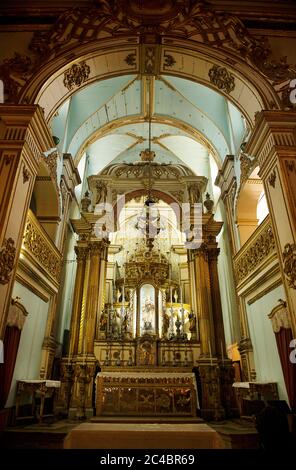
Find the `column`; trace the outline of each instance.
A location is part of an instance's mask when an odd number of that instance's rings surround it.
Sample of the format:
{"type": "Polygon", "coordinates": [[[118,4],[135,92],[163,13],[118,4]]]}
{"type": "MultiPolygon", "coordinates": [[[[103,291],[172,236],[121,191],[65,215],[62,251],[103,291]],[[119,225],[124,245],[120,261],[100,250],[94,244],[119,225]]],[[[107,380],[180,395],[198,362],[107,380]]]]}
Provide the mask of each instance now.
{"type": "Polygon", "coordinates": [[[16,269],[20,251],[25,223],[35,181],[41,158],[41,154],[55,146],[44,118],[42,110],[39,106],[25,105],[10,105],[0,104],[0,255],[3,261],[0,266],[0,339],[3,339],[16,269]]]}
{"type": "Polygon", "coordinates": [[[228,359],[226,352],[225,336],[221,301],[218,271],[218,256],[220,251],[215,241],[211,240],[207,247],[209,263],[209,268],[211,288],[211,295],[213,311],[214,332],[216,353],[220,360],[220,371],[219,375],[220,383],[221,402],[227,417],[231,417],[239,415],[235,397],[232,386],[234,379],[234,369],[231,360],[228,359]]]}
{"type": "Polygon", "coordinates": [[[72,308],[72,312],[70,330],[69,355],[73,356],[74,355],[78,354],[78,346],[80,326],[80,318],[82,301],[83,293],[83,287],[85,275],[86,261],[88,255],[89,249],[86,245],[76,245],[75,250],[77,261],[76,277],[75,279],[74,294],[72,308]]]}
{"type": "Polygon", "coordinates": [[[224,331],[223,318],[221,302],[219,282],[218,275],[218,256],[220,251],[218,247],[216,241],[210,245],[209,244],[207,248],[209,264],[210,281],[211,287],[211,297],[213,310],[213,317],[215,338],[214,339],[215,343],[216,355],[221,358],[223,356],[226,360],[225,336],[224,331]]]}
{"type": "Polygon", "coordinates": [[[215,345],[213,341],[212,342],[213,334],[212,307],[210,289],[210,279],[209,272],[208,257],[205,244],[203,244],[200,248],[193,250],[189,250],[189,257],[193,257],[195,269],[195,285],[197,308],[198,313],[200,337],[201,351],[201,358],[209,358],[215,356],[215,345]]]}
{"type": "Polygon", "coordinates": [[[101,302],[98,301],[102,299],[103,290],[105,286],[100,280],[104,279],[105,269],[105,241],[91,242],[89,246],[90,250],[90,265],[89,280],[87,294],[88,301],[86,309],[85,322],[85,330],[86,354],[94,354],[94,340],[96,335],[97,325],[97,316],[99,320],[101,302]]]}
{"type": "Polygon", "coordinates": [[[294,339],[296,335],[296,273],[295,269],[296,257],[296,124],[294,111],[262,111],[257,117],[255,127],[245,149],[246,153],[257,159],[260,168],[259,175],[263,182],[275,237],[283,284],[285,289],[288,308],[294,339]]]}
{"type": "Polygon", "coordinates": [[[193,256],[195,268],[195,284],[199,324],[201,352],[198,366],[201,382],[202,392],[201,415],[204,419],[219,420],[225,418],[225,413],[221,403],[221,393],[219,369],[216,356],[215,334],[215,330],[213,322],[213,317],[208,254],[206,245],[203,243],[200,248],[193,250],[189,250],[189,257],[193,256]]]}
{"type": "MultiPolygon", "coordinates": [[[[74,189],[80,182],[80,177],[77,169],[74,164],[71,154],[63,154],[63,173],[61,177],[60,185],[61,205],[62,205],[61,212],[61,221],[56,236],[56,246],[63,254],[67,232],[66,230],[69,218],[70,206],[72,200],[75,196],[74,189]]],[[[50,303],[44,341],[42,347],[42,352],[40,374],[40,378],[51,378],[52,366],[56,349],[56,339],[57,318],[62,295],[62,289],[60,289],[58,293],[52,296],[50,303]]]]}
{"type": "MultiPolygon", "coordinates": [[[[225,207],[226,220],[229,236],[230,247],[232,259],[239,249],[239,246],[237,234],[235,227],[234,214],[235,198],[237,187],[237,182],[235,174],[234,163],[235,157],[232,155],[226,155],[222,167],[219,171],[215,183],[221,190],[221,197],[225,207]]],[[[254,357],[252,345],[250,338],[249,328],[248,323],[245,305],[243,300],[237,296],[237,314],[239,318],[240,330],[240,336],[239,347],[242,363],[242,372],[245,380],[252,380],[253,371],[255,370],[254,363],[254,357]]],[[[234,270],[233,272],[233,280],[234,278],[234,270]]]]}

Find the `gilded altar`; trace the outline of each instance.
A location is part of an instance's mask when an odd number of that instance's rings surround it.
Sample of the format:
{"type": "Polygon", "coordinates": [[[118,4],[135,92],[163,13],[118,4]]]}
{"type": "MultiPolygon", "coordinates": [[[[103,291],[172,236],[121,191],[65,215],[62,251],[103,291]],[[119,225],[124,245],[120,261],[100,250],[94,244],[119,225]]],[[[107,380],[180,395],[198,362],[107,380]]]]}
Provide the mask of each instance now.
{"type": "Polygon", "coordinates": [[[196,411],[198,407],[196,384],[194,374],[185,369],[181,368],[172,372],[171,369],[153,369],[133,368],[132,372],[126,369],[119,371],[113,368],[103,368],[102,372],[98,374],[96,382],[96,415],[101,416],[115,415],[130,416],[196,416],[196,411]]]}

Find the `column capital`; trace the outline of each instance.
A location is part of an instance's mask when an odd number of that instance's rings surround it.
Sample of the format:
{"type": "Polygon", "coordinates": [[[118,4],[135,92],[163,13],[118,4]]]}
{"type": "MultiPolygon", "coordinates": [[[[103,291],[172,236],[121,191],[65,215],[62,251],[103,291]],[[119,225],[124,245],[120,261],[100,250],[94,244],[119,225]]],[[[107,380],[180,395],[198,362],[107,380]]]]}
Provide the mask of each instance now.
{"type": "Polygon", "coordinates": [[[290,148],[289,150],[296,149],[296,135],[295,131],[296,127],[296,115],[295,111],[290,111],[275,110],[271,111],[261,111],[256,118],[255,126],[244,150],[246,154],[251,155],[257,160],[260,167],[260,171],[262,175],[274,165],[274,161],[281,150],[286,151],[290,148]]]}
{"type": "Polygon", "coordinates": [[[74,249],[76,254],[77,260],[77,262],[84,261],[86,258],[89,252],[89,248],[86,246],[78,246],[80,245],[74,247],[74,249]]]}

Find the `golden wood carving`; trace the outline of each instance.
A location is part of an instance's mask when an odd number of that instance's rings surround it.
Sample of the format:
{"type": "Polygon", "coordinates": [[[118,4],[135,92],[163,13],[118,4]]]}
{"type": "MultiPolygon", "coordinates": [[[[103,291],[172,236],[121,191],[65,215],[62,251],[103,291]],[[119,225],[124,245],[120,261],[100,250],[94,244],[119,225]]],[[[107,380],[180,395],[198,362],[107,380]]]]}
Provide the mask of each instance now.
{"type": "Polygon", "coordinates": [[[16,249],[14,244],[14,240],[12,238],[4,239],[4,243],[0,249],[0,284],[6,284],[9,282],[12,270],[13,270],[15,257],[16,253],[16,249]]]}
{"type": "Polygon", "coordinates": [[[24,184],[29,180],[30,176],[30,174],[28,170],[25,166],[24,164],[23,167],[23,182],[24,184]]]}
{"type": "Polygon", "coordinates": [[[269,176],[268,179],[269,184],[274,188],[275,188],[276,179],[277,177],[276,170],[274,169],[269,176]]]}
{"type": "Polygon", "coordinates": [[[23,246],[25,253],[28,252],[37,262],[55,281],[59,281],[61,269],[61,254],[50,240],[48,236],[39,223],[31,211],[29,211],[28,214],[24,232],[23,246]]]}
{"type": "Polygon", "coordinates": [[[276,251],[275,241],[271,222],[268,216],[263,223],[259,226],[247,242],[236,255],[234,259],[234,269],[237,283],[239,284],[247,278],[251,274],[276,251]]]}
{"type": "Polygon", "coordinates": [[[74,88],[77,87],[77,88],[81,86],[88,79],[90,72],[90,68],[84,61],[79,64],[73,64],[69,69],[65,71],[64,75],[64,79],[63,82],[65,87],[70,91],[74,88]]]}
{"type": "MultiPolygon", "coordinates": [[[[155,44],[159,43],[159,35],[186,39],[230,53],[254,66],[273,82],[278,83],[284,83],[293,78],[294,74],[293,70],[286,61],[285,57],[275,60],[271,48],[266,38],[260,39],[253,37],[244,25],[236,16],[215,11],[214,7],[201,1],[181,0],[165,2],[164,14],[160,14],[161,9],[160,2],[157,6],[146,0],[141,1],[141,15],[137,10],[137,2],[122,0],[98,0],[95,6],[89,7],[72,8],[63,12],[53,26],[48,30],[35,32],[29,46],[30,52],[30,57],[16,53],[14,57],[6,59],[0,64],[0,78],[4,81],[5,88],[6,102],[16,102],[18,98],[18,93],[28,80],[45,62],[59,54],[68,53],[77,46],[107,38],[127,36],[142,36],[142,43],[149,42],[149,46],[144,45],[143,64],[144,73],[155,73],[158,60],[155,44]]],[[[65,85],[69,90],[80,85],[88,79],[89,73],[88,66],[83,63],[73,65],[65,78],[65,85]]],[[[165,60],[166,68],[174,65],[174,59],[169,55],[165,60]]],[[[127,63],[134,66],[133,58],[128,57],[127,63]]],[[[282,90],[277,93],[282,95],[282,90]]]]}
{"type": "Polygon", "coordinates": [[[219,89],[229,94],[231,92],[235,89],[235,80],[233,74],[232,74],[224,67],[223,67],[215,65],[210,69],[208,74],[211,82],[212,83],[219,89]]]}
{"type": "Polygon", "coordinates": [[[296,289],[296,244],[291,244],[289,243],[285,245],[283,254],[284,272],[288,281],[288,284],[290,288],[296,289]]]}
{"type": "Polygon", "coordinates": [[[98,377],[97,382],[98,391],[97,396],[97,415],[137,415],[158,416],[162,415],[185,416],[195,416],[196,412],[196,399],[193,379],[189,377],[156,377],[150,378],[140,374],[139,377],[124,377],[124,371],[122,377],[107,377],[109,376],[98,377]]]}
{"type": "Polygon", "coordinates": [[[240,187],[245,183],[256,166],[258,164],[257,159],[253,159],[249,156],[246,154],[242,152],[240,156],[240,167],[241,171],[240,180],[240,187]]]}

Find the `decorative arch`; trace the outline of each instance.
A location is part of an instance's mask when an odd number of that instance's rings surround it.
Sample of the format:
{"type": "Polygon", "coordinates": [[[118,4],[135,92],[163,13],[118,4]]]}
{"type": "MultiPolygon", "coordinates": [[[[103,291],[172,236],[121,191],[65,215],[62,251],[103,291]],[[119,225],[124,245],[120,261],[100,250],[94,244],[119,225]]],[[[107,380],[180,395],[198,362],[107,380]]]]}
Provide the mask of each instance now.
{"type": "Polygon", "coordinates": [[[251,36],[241,21],[235,16],[215,11],[214,7],[203,2],[186,0],[152,2],[143,0],[140,14],[134,1],[113,0],[98,0],[93,8],[74,8],[61,14],[56,23],[49,31],[35,33],[29,47],[34,56],[28,57],[17,55],[13,58],[5,60],[0,67],[8,95],[7,100],[20,103],[37,103],[44,108],[47,120],[51,117],[62,102],[74,93],[76,88],[107,77],[129,73],[158,74],[170,74],[187,78],[213,88],[226,96],[243,112],[250,124],[254,122],[254,113],[264,109],[280,109],[282,96],[292,71],[284,59],[276,61],[268,44],[251,36]],[[98,53],[98,41],[101,47],[98,53]]]}

